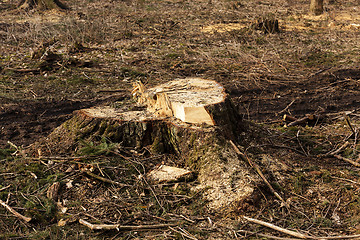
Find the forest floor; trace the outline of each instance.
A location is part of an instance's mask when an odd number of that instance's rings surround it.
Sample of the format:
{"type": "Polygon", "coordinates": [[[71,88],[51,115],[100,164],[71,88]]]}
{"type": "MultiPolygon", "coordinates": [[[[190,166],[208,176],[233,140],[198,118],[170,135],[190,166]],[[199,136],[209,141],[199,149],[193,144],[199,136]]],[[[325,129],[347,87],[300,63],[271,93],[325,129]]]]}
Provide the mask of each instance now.
{"type": "Polygon", "coordinates": [[[34,219],[28,224],[0,206],[0,239],[131,239],[135,238],[164,239],[253,239],[289,236],[260,225],[248,222],[243,216],[248,216],[311,236],[333,236],[360,234],[360,142],[360,4],[358,0],[340,1],[326,1],[324,14],[317,17],[308,15],[308,1],[273,0],[269,1],[221,0],[166,0],[150,1],[146,0],[62,1],[72,8],[68,11],[59,10],[20,12],[11,0],[0,0],[0,199],[19,212],[34,219]],[[273,186],[289,204],[285,208],[265,186],[259,190],[259,196],[229,211],[209,211],[199,192],[192,191],[191,182],[152,185],[142,178],[151,167],[160,163],[175,161],[171,155],[150,155],[145,151],[123,150],[119,156],[117,143],[103,142],[97,145],[89,144],[81,150],[82,155],[53,156],[47,159],[35,159],[25,155],[24,151],[33,143],[49,135],[53,130],[72,116],[73,111],[94,106],[107,105],[130,98],[129,90],[134,82],[139,80],[150,86],[185,77],[198,77],[215,80],[223,84],[244,119],[257,123],[270,135],[269,146],[248,146],[244,147],[260,166],[273,186]],[[89,222],[137,226],[166,224],[154,229],[102,230],[96,231],[79,224],[78,219],[85,219],[89,222]],[[301,125],[286,127],[283,118],[284,114],[300,118],[312,115],[321,117],[301,125]],[[56,204],[46,197],[46,191],[53,182],[61,182],[61,203],[56,204]],[[278,19],[280,32],[272,33],[256,27],[263,19],[278,19]],[[99,174],[118,182],[126,182],[130,188],[102,182],[85,174],[92,167],[99,174]],[[250,150],[261,147],[261,155],[250,150]]]}

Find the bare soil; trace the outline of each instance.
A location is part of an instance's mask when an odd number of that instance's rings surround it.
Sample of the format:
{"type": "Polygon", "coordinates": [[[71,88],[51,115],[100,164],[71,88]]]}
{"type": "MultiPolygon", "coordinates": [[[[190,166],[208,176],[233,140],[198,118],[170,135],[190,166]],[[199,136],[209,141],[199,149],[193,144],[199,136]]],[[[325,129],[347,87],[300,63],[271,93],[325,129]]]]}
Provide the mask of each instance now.
{"type": "MultiPolygon", "coordinates": [[[[262,1],[221,0],[177,1],[107,0],[99,2],[82,0],[76,1],[62,1],[72,9],[67,11],[21,12],[11,0],[0,0],[0,163],[4,166],[0,173],[0,188],[12,186],[0,192],[2,201],[10,198],[11,206],[27,205],[28,212],[47,211],[44,200],[35,198],[43,195],[50,182],[29,186],[25,183],[34,180],[30,172],[38,176],[40,180],[62,173],[72,167],[75,171],[56,177],[65,183],[71,180],[76,184],[74,188],[67,188],[62,197],[73,203],[67,227],[60,231],[55,225],[62,217],[49,215],[46,221],[40,220],[34,225],[25,225],[0,208],[0,238],[26,238],[39,237],[79,239],[90,235],[96,239],[111,237],[132,239],[139,236],[152,238],[221,238],[261,238],[256,233],[280,235],[267,229],[243,220],[240,215],[249,215],[288,228],[319,236],[355,234],[360,232],[359,168],[336,158],[318,156],[340,147],[347,140],[350,144],[341,155],[358,162],[360,147],[358,142],[360,98],[360,36],[359,1],[325,1],[325,13],[320,17],[308,16],[309,1],[288,1],[284,0],[262,1]],[[71,117],[73,111],[87,107],[111,104],[130,98],[128,91],[134,82],[140,80],[149,86],[184,77],[199,77],[215,80],[223,84],[244,118],[260,125],[266,129],[268,141],[265,145],[252,141],[244,148],[259,164],[271,182],[291,205],[291,210],[285,210],[264,186],[251,201],[240,203],[238,208],[227,215],[207,212],[198,193],[192,193],[188,185],[182,183],[179,190],[170,186],[151,186],[141,179],[137,179],[139,169],[149,170],[160,162],[177,163],[172,155],[150,156],[148,151],[136,152],[125,149],[121,153],[132,160],[121,159],[124,168],[132,169],[126,180],[119,177],[127,171],[118,168],[119,162],[108,152],[118,148],[117,144],[107,143],[84,146],[83,152],[99,154],[87,160],[91,165],[109,166],[105,173],[115,181],[126,182],[134,186],[128,193],[85,176],[81,163],[68,162],[45,166],[10,154],[16,151],[8,143],[24,148],[46,136],[71,117]],[[91,232],[75,222],[79,216],[98,222],[129,224],[146,224],[177,221],[181,218],[184,223],[175,227],[153,232],[91,232]],[[328,119],[308,126],[285,128],[282,118],[285,113],[300,118],[308,114],[328,115],[328,119]],[[279,20],[280,33],[269,34],[253,28],[253,23],[262,18],[275,18],[279,20]],[[342,115],[349,111],[353,111],[347,116],[355,131],[354,135],[342,115]],[[84,191],[92,197],[91,202],[84,198],[84,191]],[[163,206],[175,211],[164,213],[163,206]],[[16,159],[23,168],[8,159],[16,159]],[[97,208],[92,205],[98,201],[102,204],[97,208]],[[106,157],[102,165],[99,155],[106,157]],[[135,197],[142,203],[134,205],[135,197]],[[112,209],[110,214],[105,214],[105,209],[112,209]],[[121,195],[113,195],[113,191],[119,191],[121,195]],[[31,230],[38,228],[40,235],[31,230]]],[[[102,175],[100,167],[96,173],[102,175]]]]}

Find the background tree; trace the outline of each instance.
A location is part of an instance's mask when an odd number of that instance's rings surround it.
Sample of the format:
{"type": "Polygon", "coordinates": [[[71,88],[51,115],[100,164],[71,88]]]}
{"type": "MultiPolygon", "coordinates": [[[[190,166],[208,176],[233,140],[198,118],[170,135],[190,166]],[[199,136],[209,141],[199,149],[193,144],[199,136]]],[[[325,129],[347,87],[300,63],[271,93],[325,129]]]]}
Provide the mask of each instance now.
{"type": "Polygon", "coordinates": [[[310,13],[314,15],[321,15],[323,12],[323,0],[311,0],[310,7],[310,13]]]}
{"type": "Polygon", "coordinates": [[[41,10],[52,9],[57,8],[64,9],[68,9],[68,7],[64,4],[58,0],[21,0],[18,5],[19,8],[27,10],[35,8],[41,10]]]}

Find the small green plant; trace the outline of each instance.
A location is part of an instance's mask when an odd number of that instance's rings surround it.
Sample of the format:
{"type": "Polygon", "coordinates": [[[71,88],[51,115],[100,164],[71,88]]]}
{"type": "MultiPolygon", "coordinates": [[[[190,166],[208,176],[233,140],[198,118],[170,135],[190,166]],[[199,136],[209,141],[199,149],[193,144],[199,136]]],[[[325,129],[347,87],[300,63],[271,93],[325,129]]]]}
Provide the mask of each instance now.
{"type": "Polygon", "coordinates": [[[81,144],[84,145],[78,152],[79,155],[86,155],[93,156],[106,155],[110,154],[114,149],[118,147],[118,143],[113,143],[109,142],[104,138],[103,137],[100,143],[89,142],[83,141],[85,140],[80,140],[81,144]]]}

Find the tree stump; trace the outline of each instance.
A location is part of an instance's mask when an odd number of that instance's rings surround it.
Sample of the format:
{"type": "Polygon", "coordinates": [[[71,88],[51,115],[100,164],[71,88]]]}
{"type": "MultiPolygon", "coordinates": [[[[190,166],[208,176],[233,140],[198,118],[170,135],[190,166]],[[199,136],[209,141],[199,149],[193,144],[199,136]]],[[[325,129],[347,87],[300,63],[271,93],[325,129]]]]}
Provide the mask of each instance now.
{"type": "Polygon", "coordinates": [[[316,16],[319,15],[321,15],[323,12],[323,0],[311,0],[310,7],[310,13],[316,16]]]}
{"type": "Polygon", "coordinates": [[[39,10],[58,9],[68,9],[68,7],[64,4],[58,0],[21,0],[18,4],[18,8],[21,9],[27,10],[31,9],[36,8],[39,10]]]}
{"type": "Polygon", "coordinates": [[[78,141],[93,141],[105,138],[111,142],[120,143],[125,147],[141,148],[145,147],[156,153],[169,153],[178,156],[179,166],[188,168],[197,173],[197,178],[200,183],[196,188],[205,189],[204,197],[209,200],[209,207],[215,209],[233,209],[237,203],[251,197],[260,180],[251,168],[236,153],[229,141],[239,142],[239,136],[246,135],[245,131],[249,126],[240,116],[234,107],[229,97],[218,82],[196,78],[176,80],[147,90],[141,83],[135,84],[135,88],[132,92],[138,102],[133,101],[123,102],[117,106],[100,107],[78,110],[72,118],[56,129],[45,139],[31,146],[34,154],[40,152],[44,155],[49,154],[49,150],[58,153],[73,151],[77,148],[78,141]]]}

